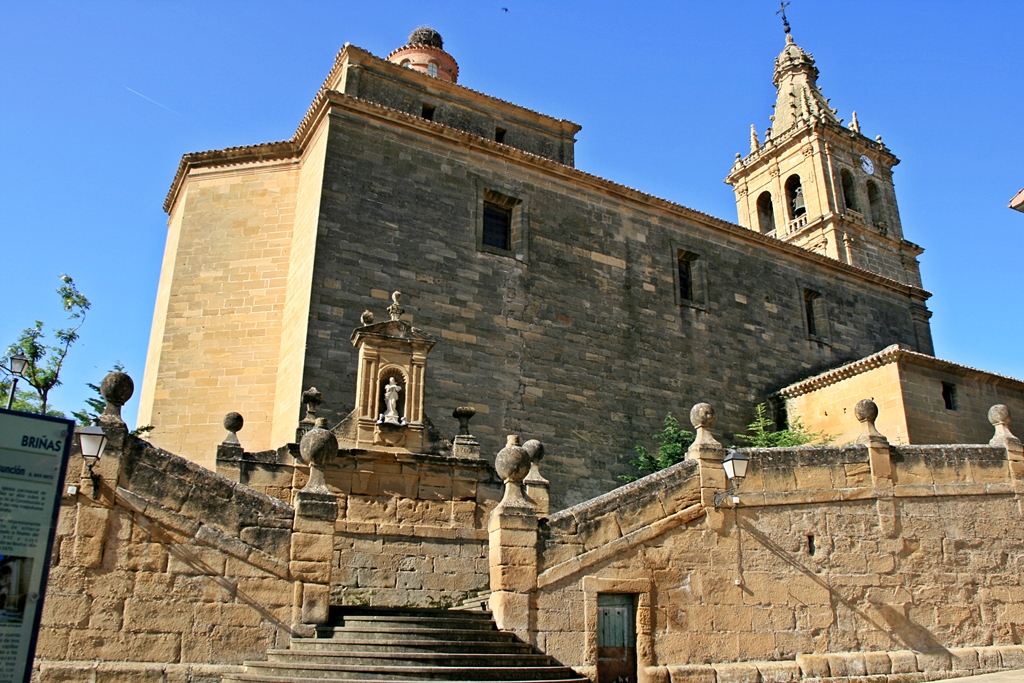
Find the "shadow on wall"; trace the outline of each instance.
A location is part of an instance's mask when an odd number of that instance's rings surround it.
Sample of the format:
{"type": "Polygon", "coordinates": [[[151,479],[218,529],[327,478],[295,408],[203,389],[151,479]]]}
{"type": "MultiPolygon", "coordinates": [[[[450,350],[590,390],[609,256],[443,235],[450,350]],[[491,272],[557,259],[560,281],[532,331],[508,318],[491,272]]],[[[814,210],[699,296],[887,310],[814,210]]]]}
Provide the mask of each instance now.
{"type": "Polygon", "coordinates": [[[768,551],[816,583],[829,593],[834,613],[838,603],[844,606],[878,631],[886,634],[895,645],[918,651],[947,651],[945,647],[925,628],[913,622],[907,614],[910,605],[905,603],[897,607],[885,604],[873,604],[886,623],[880,623],[833,588],[815,572],[794,559],[791,554],[779,546],[749,522],[738,520],[738,525],[768,551]]]}

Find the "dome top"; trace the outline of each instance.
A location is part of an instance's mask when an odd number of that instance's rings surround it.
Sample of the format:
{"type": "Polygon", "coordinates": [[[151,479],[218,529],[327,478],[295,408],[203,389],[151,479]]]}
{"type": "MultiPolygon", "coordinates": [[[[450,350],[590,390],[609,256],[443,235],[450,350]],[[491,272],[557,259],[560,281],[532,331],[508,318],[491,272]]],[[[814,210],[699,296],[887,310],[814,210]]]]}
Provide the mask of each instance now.
{"type": "Polygon", "coordinates": [[[428,45],[439,49],[443,49],[443,43],[442,38],[436,30],[428,27],[419,27],[412,32],[408,39],[407,45],[428,45]]]}

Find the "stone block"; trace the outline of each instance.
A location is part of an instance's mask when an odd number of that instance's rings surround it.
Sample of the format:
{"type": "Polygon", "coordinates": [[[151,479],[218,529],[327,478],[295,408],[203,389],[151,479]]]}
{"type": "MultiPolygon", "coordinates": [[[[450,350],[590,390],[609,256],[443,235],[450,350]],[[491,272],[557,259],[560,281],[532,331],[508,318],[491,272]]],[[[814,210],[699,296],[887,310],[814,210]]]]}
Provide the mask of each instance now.
{"type": "Polygon", "coordinates": [[[754,663],[742,662],[744,663],[712,664],[717,674],[717,683],[759,683],[759,672],[757,667],[754,663]]]}
{"type": "Polygon", "coordinates": [[[139,600],[134,598],[125,601],[123,625],[125,631],[151,632],[155,633],[182,632],[191,630],[194,619],[194,607],[193,603],[168,600],[139,600]]]}
{"type": "Polygon", "coordinates": [[[999,651],[996,647],[988,646],[990,647],[981,647],[975,648],[978,657],[979,669],[983,671],[993,671],[1002,668],[1002,663],[999,651]]]}
{"type": "Polygon", "coordinates": [[[333,555],[333,535],[322,535],[297,532],[292,534],[291,541],[291,559],[299,561],[319,561],[330,562],[333,555]]]}
{"type": "Polygon", "coordinates": [[[891,663],[891,674],[917,673],[917,658],[914,652],[903,650],[899,651],[892,651],[888,652],[891,663]]]}
{"type": "Polygon", "coordinates": [[[257,603],[264,607],[271,606],[281,606],[291,604],[292,596],[291,597],[292,588],[289,582],[278,579],[243,578],[238,581],[236,590],[240,599],[257,603]]]}
{"type": "Polygon", "coordinates": [[[952,670],[960,672],[965,671],[972,671],[980,669],[978,653],[976,649],[968,647],[966,648],[949,648],[952,670]]]}
{"type": "Polygon", "coordinates": [[[1024,647],[1017,645],[1009,646],[997,646],[1003,668],[1010,669],[1015,669],[1024,668],[1024,647]]]}
{"type": "Polygon", "coordinates": [[[511,631],[524,634],[529,633],[530,623],[530,596],[523,594],[498,590],[491,594],[489,605],[498,629],[504,631],[511,631]]]}
{"type": "Polygon", "coordinates": [[[141,665],[130,663],[119,663],[105,662],[98,665],[95,676],[95,683],[164,683],[164,664],[141,665]]]}
{"type": "Polygon", "coordinates": [[[798,683],[801,677],[800,668],[795,661],[767,661],[755,663],[761,676],[761,683],[798,683]]]}
{"type": "Polygon", "coordinates": [[[294,561],[288,564],[290,573],[292,579],[299,581],[315,583],[329,584],[331,579],[331,564],[327,561],[314,562],[304,561],[294,561]]]}
{"type": "Polygon", "coordinates": [[[302,624],[322,624],[327,623],[330,599],[330,587],[326,585],[304,583],[303,588],[301,615],[302,624]]]}
{"type": "Polygon", "coordinates": [[[868,675],[883,675],[891,673],[891,661],[887,652],[863,652],[866,669],[868,675]]]}
{"type": "Polygon", "coordinates": [[[82,628],[88,624],[92,599],[86,595],[70,595],[59,593],[48,593],[44,602],[43,607],[42,623],[51,626],[64,626],[74,628],[82,628]]]}
{"type": "Polygon", "coordinates": [[[800,669],[801,673],[804,678],[823,678],[831,676],[828,658],[826,655],[810,654],[798,654],[795,658],[796,663],[800,669]]]}
{"type": "Polygon", "coordinates": [[[491,589],[497,591],[511,591],[519,593],[528,593],[537,587],[537,575],[536,570],[530,567],[514,566],[492,565],[489,572],[491,589]]]}
{"type": "Polygon", "coordinates": [[[667,666],[671,683],[717,683],[717,677],[715,668],[709,665],[684,665],[680,666],[667,666]]]}

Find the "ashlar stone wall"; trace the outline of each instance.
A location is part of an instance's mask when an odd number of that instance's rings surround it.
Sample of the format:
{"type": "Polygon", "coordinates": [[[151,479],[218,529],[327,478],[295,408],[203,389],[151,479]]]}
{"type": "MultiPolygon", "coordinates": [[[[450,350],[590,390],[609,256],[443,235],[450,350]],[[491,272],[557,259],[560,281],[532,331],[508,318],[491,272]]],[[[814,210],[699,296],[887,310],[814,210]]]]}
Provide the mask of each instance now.
{"type": "MultiPolygon", "coordinates": [[[[749,459],[748,473],[735,494],[724,495],[723,451],[700,437],[686,460],[666,470],[540,520],[534,561],[535,581],[520,580],[504,590],[529,596],[527,614],[502,611],[509,598],[491,604],[501,625],[522,634],[547,653],[593,677],[597,663],[597,596],[602,593],[633,593],[640,680],[684,682],[748,681],[880,675],[879,681],[918,681],[1024,665],[1024,530],[1021,498],[1024,455],[1017,440],[1000,440],[998,431],[992,446],[889,446],[883,437],[866,435],[859,446],[741,450],[749,459]]],[[[492,547],[492,587],[506,576],[492,547]]]]}

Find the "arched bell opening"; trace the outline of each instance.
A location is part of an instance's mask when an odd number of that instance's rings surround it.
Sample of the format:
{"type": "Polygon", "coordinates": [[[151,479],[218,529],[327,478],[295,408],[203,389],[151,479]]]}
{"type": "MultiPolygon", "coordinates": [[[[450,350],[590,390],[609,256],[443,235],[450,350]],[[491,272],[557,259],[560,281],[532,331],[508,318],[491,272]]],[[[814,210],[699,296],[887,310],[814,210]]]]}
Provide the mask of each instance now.
{"type": "Polygon", "coordinates": [[[841,183],[845,208],[855,211],[860,212],[859,204],[857,200],[856,189],[855,183],[852,175],[847,169],[842,169],[840,172],[841,183]]]}
{"type": "Polygon", "coordinates": [[[758,226],[761,233],[765,234],[773,232],[775,228],[774,208],[771,194],[768,190],[760,194],[757,200],[757,204],[758,226]]]}
{"type": "Polygon", "coordinates": [[[785,187],[790,221],[807,213],[806,205],[799,175],[793,174],[786,180],[785,187]]]}

